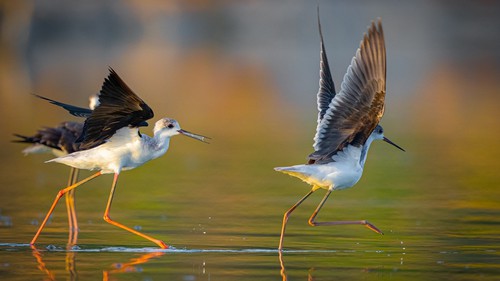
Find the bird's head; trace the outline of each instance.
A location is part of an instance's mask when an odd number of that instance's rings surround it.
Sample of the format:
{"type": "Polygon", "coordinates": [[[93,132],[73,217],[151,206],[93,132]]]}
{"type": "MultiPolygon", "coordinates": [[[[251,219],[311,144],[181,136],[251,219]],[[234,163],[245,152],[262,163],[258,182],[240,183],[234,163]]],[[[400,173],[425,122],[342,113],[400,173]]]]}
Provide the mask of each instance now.
{"type": "Polygon", "coordinates": [[[179,134],[178,130],[180,130],[181,129],[179,124],[175,119],[167,118],[163,118],[159,120],[155,123],[155,125],[154,130],[155,134],[159,133],[168,135],[170,137],[179,134]]]}
{"type": "Polygon", "coordinates": [[[170,137],[180,134],[184,135],[185,136],[190,137],[203,142],[208,143],[209,137],[207,137],[189,132],[185,130],[181,129],[180,125],[179,124],[175,119],[167,118],[162,118],[156,122],[154,129],[154,133],[155,135],[160,134],[170,137]]]}
{"type": "Polygon", "coordinates": [[[384,141],[390,144],[403,151],[405,151],[405,150],[390,140],[384,136],[384,131],[382,127],[383,126],[377,125],[373,131],[371,135],[372,138],[376,140],[379,139],[384,141]]]}

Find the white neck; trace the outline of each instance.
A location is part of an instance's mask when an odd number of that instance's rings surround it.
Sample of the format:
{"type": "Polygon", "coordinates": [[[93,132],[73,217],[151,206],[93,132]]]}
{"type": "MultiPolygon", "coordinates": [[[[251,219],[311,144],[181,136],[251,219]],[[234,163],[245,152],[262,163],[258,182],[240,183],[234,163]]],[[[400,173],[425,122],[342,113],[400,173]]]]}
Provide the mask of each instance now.
{"type": "Polygon", "coordinates": [[[363,146],[361,150],[360,161],[360,166],[363,167],[364,167],[365,162],[367,157],[368,151],[371,144],[375,138],[373,134],[371,134],[363,146]]]}
{"type": "Polygon", "coordinates": [[[154,137],[150,139],[152,141],[151,145],[151,149],[152,159],[158,158],[164,154],[165,154],[169,147],[170,137],[170,135],[166,134],[165,131],[159,130],[155,130],[154,133],[154,137]]]}

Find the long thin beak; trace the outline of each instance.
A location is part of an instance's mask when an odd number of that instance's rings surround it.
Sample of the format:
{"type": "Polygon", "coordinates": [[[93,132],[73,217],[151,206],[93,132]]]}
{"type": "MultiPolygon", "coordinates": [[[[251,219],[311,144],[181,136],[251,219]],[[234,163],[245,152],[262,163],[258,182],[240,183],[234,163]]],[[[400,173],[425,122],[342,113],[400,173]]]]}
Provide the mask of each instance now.
{"type": "Polygon", "coordinates": [[[204,136],[192,133],[182,129],[181,129],[177,131],[179,132],[179,133],[188,137],[190,137],[192,138],[208,144],[209,142],[208,140],[212,139],[209,137],[204,136]]]}
{"type": "Polygon", "coordinates": [[[405,152],[405,150],[401,147],[396,144],[387,138],[385,137],[383,137],[383,141],[384,141],[392,145],[405,152]]]}

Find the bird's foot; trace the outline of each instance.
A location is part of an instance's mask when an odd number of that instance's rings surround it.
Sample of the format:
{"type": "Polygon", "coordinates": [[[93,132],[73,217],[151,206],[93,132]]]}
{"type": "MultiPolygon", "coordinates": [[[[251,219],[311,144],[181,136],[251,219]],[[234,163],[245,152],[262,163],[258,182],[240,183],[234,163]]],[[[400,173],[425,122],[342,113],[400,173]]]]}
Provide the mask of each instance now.
{"type": "Polygon", "coordinates": [[[383,235],[383,232],[377,228],[377,227],[365,220],[363,224],[368,228],[373,231],[379,234],[383,235]]]}
{"type": "Polygon", "coordinates": [[[162,241],[160,240],[155,241],[155,243],[162,249],[168,249],[172,247],[166,244],[162,241]]]}

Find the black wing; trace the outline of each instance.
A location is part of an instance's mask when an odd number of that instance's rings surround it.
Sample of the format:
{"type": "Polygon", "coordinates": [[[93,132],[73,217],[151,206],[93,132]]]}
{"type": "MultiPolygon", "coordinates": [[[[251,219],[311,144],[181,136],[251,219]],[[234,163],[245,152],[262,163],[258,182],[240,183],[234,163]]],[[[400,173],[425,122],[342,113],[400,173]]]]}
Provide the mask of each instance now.
{"type": "Polygon", "coordinates": [[[116,133],[116,131],[124,127],[138,127],[147,125],[146,120],[151,119],[154,115],[152,109],[130,89],[112,68],[110,68],[110,73],[103,83],[99,96],[99,105],[93,110],[91,115],[85,121],[82,137],[77,141],[81,141],[80,148],[82,150],[93,148],[103,143],[116,133]]]}
{"type": "Polygon", "coordinates": [[[82,117],[86,118],[90,116],[92,112],[93,111],[87,108],[83,108],[76,106],[71,105],[56,101],[36,94],[33,95],[39,98],[43,99],[50,102],[50,103],[58,106],[63,108],[69,112],[71,114],[78,117],[82,117]]]}
{"type": "Polygon", "coordinates": [[[80,150],[81,143],[77,142],[77,138],[78,140],[82,134],[84,125],[83,123],[73,122],[63,122],[60,126],[61,133],[61,137],[58,144],[67,154],[72,153],[80,150]]]}
{"type": "Polygon", "coordinates": [[[315,152],[309,156],[309,163],[326,162],[333,161],[331,157],[347,145],[362,146],[383,116],[386,87],[386,52],[381,21],[379,20],[376,26],[373,21],[364,37],[344,77],[340,91],[332,100],[319,125],[316,133],[314,146],[315,152]]]}

